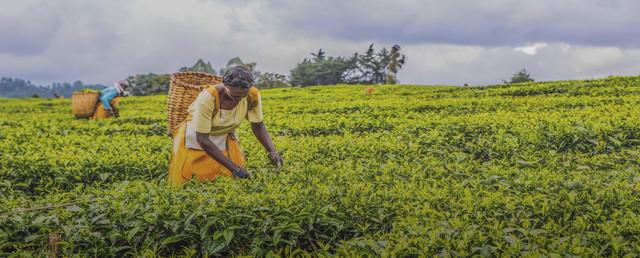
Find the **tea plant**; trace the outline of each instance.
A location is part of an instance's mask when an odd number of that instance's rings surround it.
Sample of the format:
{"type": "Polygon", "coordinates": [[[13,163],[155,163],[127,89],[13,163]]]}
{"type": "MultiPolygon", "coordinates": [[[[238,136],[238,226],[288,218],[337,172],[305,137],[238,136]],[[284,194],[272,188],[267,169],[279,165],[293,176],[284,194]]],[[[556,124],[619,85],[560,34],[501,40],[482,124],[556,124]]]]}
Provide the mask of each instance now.
{"type": "Polygon", "coordinates": [[[210,183],[190,183],[178,191],[167,187],[166,177],[171,141],[166,135],[165,96],[123,98],[121,118],[104,121],[74,120],[68,99],[0,99],[0,256],[43,256],[51,253],[54,245],[62,256],[233,256],[244,255],[329,256],[622,256],[640,253],[640,114],[640,77],[612,77],[599,80],[547,82],[473,87],[374,86],[377,91],[365,94],[366,86],[332,86],[262,90],[266,124],[287,165],[281,170],[273,169],[246,124],[238,132],[253,176],[250,180],[221,179],[210,183]]]}

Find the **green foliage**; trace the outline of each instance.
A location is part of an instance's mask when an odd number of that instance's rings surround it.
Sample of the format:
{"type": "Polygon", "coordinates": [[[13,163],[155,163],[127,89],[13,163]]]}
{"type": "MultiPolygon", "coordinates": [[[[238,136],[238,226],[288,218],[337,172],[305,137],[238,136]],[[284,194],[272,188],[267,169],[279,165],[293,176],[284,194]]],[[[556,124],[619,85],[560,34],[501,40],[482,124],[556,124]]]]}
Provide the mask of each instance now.
{"type": "MultiPolygon", "coordinates": [[[[183,67],[178,70],[183,71],[187,71],[202,72],[221,76],[227,68],[237,65],[241,65],[247,67],[253,75],[256,81],[256,85],[261,88],[270,88],[287,87],[289,86],[285,77],[282,75],[275,73],[268,73],[262,74],[256,69],[257,63],[244,63],[238,56],[229,60],[224,68],[221,68],[218,73],[212,66],[210,62],[206,62],[200,59],[191,67],[183,67]]],[[[170,80],[170,74],[151,74],[141,74],[129,77],[128,79],[131,84],[129,91],[131,91],[133,95],[140,96],[164,94],[168,92],[170,80]]]]}
{"type": "Polygon", "coordinates": [[[169,91],[170,78],[170,74],[158,74],[151,73],[147,74],[140,74],[133,76],[128,77],[127,79],[130,83],[130,86],[127,90],[132,92],[132,95],[139,96],[165,94],[169,91]]]}
{"type": "Polygon", "coordinates": [[[400,53],[400,45],[393,45],[391,52],[384,48],[376,53],[372,43],[364,54],[355,53],[352,57],[348,58],[342,57],[329,57],[325,56],[325,52],[321,49],[316,53],[312,53],[313,58],[309,59],[305,58],[302,62],[297,64],[291,71],[291,84],[296,86],[327,85],[344,83],[353,84],[395,84],[398,82],[397,77],[397,73],[402,67],[406,61],[406,56],[400,53]]]}
{"type": "Polygon", "coordinates": [[[261,73],[257,80],[256,86],[261,89],[274,88],[280,88],[288,87],[292,86],[288,84],[286,76],[281,74],[275,73],[261,73]]]}
{"type": "Polygon", "coordinates": [[[89,89],[85,89],[78,91],[74,91],[74,93],[98,93],[99,91],[93,89],[87,88],[89,89]]]}
{"type": "Polygon", "coordinates": [[[209,73],[210,74],[217,75],[216,71],[212,66],[210,62],[205,63],[202,59],[198,59],[196,63],[191,67],[183,67],[179,69],[182,72],[188,71],[199,72],[209,73]]]}
{"type": "Polygon", "coordinates": [[[99,257],[144,256],[346,256],[427,257],[438,256],[533,257],[595,256],[618,257],[640,253],[640,176],[640,105],[640,77],[614,77],[600,80],[547,82],[481,87],[423,87],[388,85],[376,86],[377,94],[363,94],[365,86],[331,86],[261,90],[266,122],[275,144],[285,157],[285,167],[278,171],[271,167],[260,144],[252,136],[250,127],[246,124],[238,131],[253,177],[249,180],[220,179],[209,183],[191,182],[179,191],[165,185],[171,141],[166,135],[165,96],[123,98],[120,118],[104,121],[75,120],[69,111],[69,99],[0,99],[0,244],[0,256],[47,256],[51,236],[60,235],[59,256],[99,257]]]}
{"type": "MultiPolygon", "coordinates": [[[[133,95],[140,96],[164,94],[168,93],[170,82],[170,74],[158,74],[150,73],[148,74],[140,74],[128,77],[128,81],[130,82],[130,89],[127,91],[131,91],[133,95]]],[[[188,71],[209,73],[210,74],[217,75],[216,70],[212,66],[210,62],[205,62],[201,59],[198,59],[194,65],[190,67],[183,67],[178,70],[182,72],[188,71]]]]}
{"type": "Polygon", "coordinates": [[[33,85],[30,81],[14,78],[8,78],[2,77],[0,80],[0,97],[16,98],[37,97],[50,98],[59,96],[70,97],[74,91],[78,91],[86,88],[90,88],[95,90],[99,90],[105,87],[101,85],[88,85],[84,84],[80,81],[76,81],[73,83],[56,83],[46,86],[33,85]]]}
{"type": "Polygon", "coordinates": [[[305,58],[302,62],[297,64],[291,71],[291,77],[290,81],[292,85],[297,86],[326,85],[345,83],[344,75],[351,65],[350,61],[342,57],[325,57],[321,48],[317,54],[311,54],[315,57],[310,59],[305,58]]]}
{"type": "Polygon", "coordinates": [[[362,84],[380,84],[384,83],[387,76],[387,70],[388,66],[391,61],[391,57],[388,51],[384,47],[380,52],[376,53],[373,44],[371,44],[365,54],[360,54],[356,52],[351,59],[353,66],[348,72],[347,81],[351,83],[362,84]]]}
{"type": "Polygon", "coordinates": [[[522,69],[522,70],[512,76],[509,82],[505,81],[504,80],[505,84],[510,83],[518,83],[529,82],[533,82],[535,81],[526,70],[527,69],[522,69]]]}
{"type": "Polygon", "coordinates": [[[392,48],[389,54],[389,61],[387,67],[386,66],[387,71],[385,79],[385,84],[395,84],[398,82],[397,77],[398,72],[402,67],[406,61],[406,56],[400,54],[400,46],[396,44],[392,48]]]}

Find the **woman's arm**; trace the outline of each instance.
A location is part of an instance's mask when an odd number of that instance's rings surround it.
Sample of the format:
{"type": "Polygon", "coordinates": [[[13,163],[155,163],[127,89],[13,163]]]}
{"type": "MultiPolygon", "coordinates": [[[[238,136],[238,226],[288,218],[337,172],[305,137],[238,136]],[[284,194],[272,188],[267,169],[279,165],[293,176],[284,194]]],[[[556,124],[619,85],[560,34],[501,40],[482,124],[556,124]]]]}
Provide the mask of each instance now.
{"type": "Polygon", "coordinates": [[[258,122],[260,123],[251,123],[251,126],[253,133],[263,146],[269,153],[273,152],[277,152],[274,145],[263,122],[258,122]]]}
{"type": "Polygon", "coordinates": [[[282,165],[283,161],[279,154],[278,154],[274,145],[271,139],[266,127],[262,121],[258,123],[251,123],[251,126],[253,133],[267,151],[270,154],[268,155],[270,160],[274,165],[278,167],[282,165]]]}
{"type": "Polygon", "coordinates": [[[209,133],[202,133],[196,132],[196,139],[198,143],[207,154],[220,163],[228,169],[232,171],[236,170],[241,168],[235,165],[229,158],[225,156],[209,138],[209,133]]]}

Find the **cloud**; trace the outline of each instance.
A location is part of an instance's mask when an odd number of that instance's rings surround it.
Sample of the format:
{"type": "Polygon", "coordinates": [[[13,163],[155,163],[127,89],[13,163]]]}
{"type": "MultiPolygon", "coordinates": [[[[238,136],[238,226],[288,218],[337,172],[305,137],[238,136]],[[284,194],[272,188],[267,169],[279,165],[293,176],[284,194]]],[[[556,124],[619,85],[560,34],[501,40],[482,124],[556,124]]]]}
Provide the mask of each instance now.
{"type": "Polygon", "coordinates": [[[0,33],[1,37],[0,52],[16,55],[33,55],[41,53],[46,49],[52,38],[60,25],[60,18],[48,14],[41,9],[33,9],[34,5],[43,3],[41,2],[21,2],[15,1],[10,3],[2,3],[3,8],[0,11],[0,33]]]}
{"type": "Polygon", "coordinates": [[[548,46],[548,44],[544,42],[538,42],[540,43],[529,44],[526,46],[518,47],[514,48],[514,50],[522,52],[529,55],[535,55],[538,51],[540,49],[544,48],[548,46]]]}
{"type": "Polygon", "coordinates": [[[295,1],[291,0],[254,1],[171,0],[115,0],[109,1],[87,0],[24,0],[20,1],[3,1],[0,18],[0,75],[23,78],[39,83],[80,80],[87,82],[108,84],[132,74],[152,72],[159,73],[172,72],[201,58],[211,61],[214,66],[221,67],[232,57],[239,56],[246,61],[257,62],[259,70],[289,74],[290,68],[321,47],[330,55],[348,56],[356,51],[363,52],[371,42],[379,49],[399,42],[409,61],[399,74],[400,82],[420,84],[474,84],[497,83],[523,68],[527,68],[536,79],[586,78],[611,74],[632,74],[640,71],[637,64],[640,35],[629,32],[639,26],[639,17],[634,12],[640,5],[637,1],[611,0],[522,1],[504,0],[470,1],[458,0],[446,2],[431,0],[366,1],[362,0],[295,1]]]}
{"type": "Polygon", "coordinates": [[[509,78],[521,69],[525,69],[537,80],[556,80],[598,78],[610,75],[640,75],[640,64],[636,60],[640,60],[640,49],[624,49],[616,47],[572,46],[565,43],[547,43],[547,47],[537,48],[535,56],[509,47],[494,47],[422,44],[405,46],[403,50],[411,58],[399,75],[402,83],[420,84],[425,81],[435,84],[449,84],[460,85],[467,83],[474,85],[482,85],[499,83],[509,78]]]}
{"type": "MultiPolygon", "coordinates": [[[[315,35],[327,35],[334,38],[383,42],[395,42],[407,44],[426,43],[495,46],[519,46],[532,42],[566,42],[570,44],[605,46],[610,45],[630,47],[640,47],[640,34],[630,32],[633,28],[640,27],[640,17],[636,13],[640,8],[640,2],[632,0],[615,0],[611,1],[595,0],[539,0],[535,1],[515,0],[488,0],[484,1],[468,0],[441,1],[435,0],[407,0],[383,1],[351,0],[303,1],[287,0],[277,1],[271,5],[272,11],[277,13],[280,21],[280,27],[288,27],[287,34],[291,31],[313,37],[315,35]]],[[[263,17],[270,16],[272,12],[265,12],[263,17]]]]}

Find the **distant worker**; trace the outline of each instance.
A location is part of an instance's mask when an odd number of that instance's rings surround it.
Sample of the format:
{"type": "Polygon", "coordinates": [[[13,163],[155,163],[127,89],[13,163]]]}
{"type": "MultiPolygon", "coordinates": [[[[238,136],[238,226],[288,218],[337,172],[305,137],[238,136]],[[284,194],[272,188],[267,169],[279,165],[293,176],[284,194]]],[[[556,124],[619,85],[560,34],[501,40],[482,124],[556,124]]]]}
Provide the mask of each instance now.
{"type": "Polygon", "coordinates": [[[119,103],[119,96],[126,96],[126,90],[130,83],[126,80],[120,80],[113,85],[102,90],[100,94],[99,101],[96,107],[96,109],[92,117],[93,120],[105,119],[111,117],[119,117],[119,112],[116,107],[119,103]]]}
{"type": "Polygon", "coordinates": [[[263,122],[261,99],[257,88],[253,87],[253,76],[247,69],[241,66],[236,66],[225,70],[223,77],[223,83],[209,86],[206,90],[201,91],[188,110],[189,116],[174,132],[173,146],[168,176],[168,180],[171,185],[179,186],[194,178],[200,181],[214,180],[219,176],[233,176],[237,178],[248,178],[250,175],[245,168],[245,159],[237,137],[236,130],[244,120],[248,120],[251,125],[252,132],[268,153],[268,157],[272,164],[279,168],[282,164],[283,160],[274,145],[263,122]]]}

